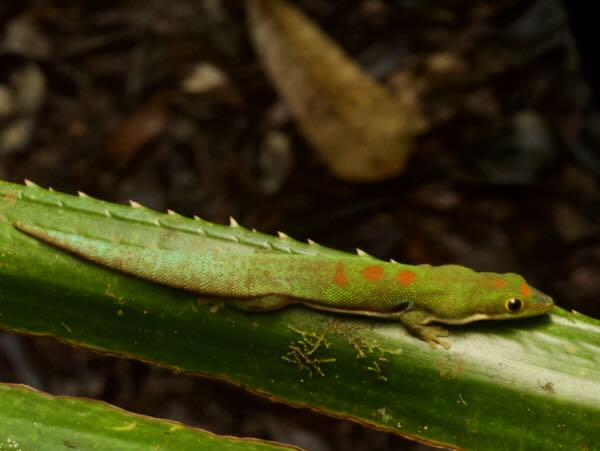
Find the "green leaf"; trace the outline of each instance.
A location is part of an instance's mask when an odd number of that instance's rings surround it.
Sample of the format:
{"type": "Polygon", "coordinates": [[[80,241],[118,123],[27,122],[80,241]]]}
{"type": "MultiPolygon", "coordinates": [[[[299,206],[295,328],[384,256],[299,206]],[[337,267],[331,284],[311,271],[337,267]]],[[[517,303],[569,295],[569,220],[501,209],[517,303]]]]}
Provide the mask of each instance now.
{"type": "Polygon", "coordinates": [[[229,437],[220,437],[202,430],[188,427],[177,422],[157,419],[131,413],[102,402],[63,396],[50,396],[27,387],[0,383],[0,451],[31,450],[68,450],[72,449],[87,450],[91,449],[106,450],[203,450],[207,451],[236,450],[248,451],[253,450],[272,451],[297,449],[253,439],[240,439],[229,437]]]}
{"type": "MultiPolygon", "coordinates": [[[[300,307],[290,308],[274,313],[246,313],[228,307],[216,312],[192,294],[164,287],[89,263],[25,235],[13,228],[14,221],[63,221],[57,199],[67,204],[73,197],[53,194],[52,202],[27,203],[19,198],[20,185],[0,184],[0,327],[21,333],[51,335],[68,342],[96,350],[147,361],[173,369],[226,380],[267,397],[394,432],[420,441],[478,450],[599,449],[600,443],[600,321],[556,308],[554,313],[545,317],[509,322],[482,322],[475,325],[451,328],[451,349],[432,349],[392,321],[372,321],[349,316],[326,314],[300,307]]],[[[69,218],[93,223],[94,217],[72,211],[69,218]]]]}

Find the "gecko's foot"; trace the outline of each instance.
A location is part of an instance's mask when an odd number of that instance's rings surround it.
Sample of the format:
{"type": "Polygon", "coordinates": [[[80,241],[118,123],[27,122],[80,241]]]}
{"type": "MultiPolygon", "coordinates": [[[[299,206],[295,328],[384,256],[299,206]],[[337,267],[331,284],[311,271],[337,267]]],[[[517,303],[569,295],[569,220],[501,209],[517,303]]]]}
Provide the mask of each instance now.
{"type": "Polygon", "coordinates": [[[226,306],[222,303],[216,303],[218,304],[214,304],[209,308],[209,312],[213,314],[217,313],[225,307],[226,306]]]}
{"type": "Polygon", "coordinates": [[[197,298],[196,300],[196,304],[199,305],[209,305],[209,312],[213,314],[217,313],[225,307],[225,304],[219,300],[207,298],[197,298]]]}
{"type": "Polygon", "coordinates": [[[441,337],[449,337],[449,331],[439,326],[428,326],[420,328],[419,332],[419,336],[430,344],[430,345],[434,350],[436,347],[436,345],[440,345],[446,349],[450,349],[450,344],[447,340],[443,340],[441,337]]]}
{"type": "Polygon", "coordinates": [[[400,321],[404,324],[408,331],[430,344],[433,349],[438,345],[443,346],[447,350],[451,345],[445,340],[443,340],[439,337],[447,337],[449,334],[447,330],[437,325],[426,324],[428,313],[423,311],[416,310],[407,312],[400,317],[400,321]]]}

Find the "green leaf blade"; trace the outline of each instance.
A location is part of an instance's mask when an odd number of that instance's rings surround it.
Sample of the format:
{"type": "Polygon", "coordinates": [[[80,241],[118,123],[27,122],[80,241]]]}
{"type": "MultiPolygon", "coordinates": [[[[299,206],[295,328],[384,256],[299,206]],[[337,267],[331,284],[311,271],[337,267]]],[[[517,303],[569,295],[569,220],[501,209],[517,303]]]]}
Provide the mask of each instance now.
{"type": "Polygon", "coordinates": [[[27,387],[8,384],[0,384],[0,451],[29,450],[39,449],[50,450],[88,449],[141,451],[153,449],[168,450],[193,450],[200,449],[208,451],[230,450],[259,451],[291,450],[298,448],[281,446],[275,444],[253,439],[238,439],[230,437],[220,437],[202,430],[188,427],[180,423],[133,414],[105,403],[63,396],[50,396],[27,387]]]}
{"type": "MultiPolygon", "coordinates": [[[[322,313],[299,307],[266,314],[241,312],[227,307],[215,313],[195,295],[146,282],[90,263],[26,236],[11,226],[17,220],[52,217],[53,206],[29,204],[27,209],[14,209],[6,195],[0,201],[0,327],[23,333],[49,335],[73,344],[161,365],[179,371],[224,379],[272,399],[342,417],[428,443],[483,450],[600,448],[600,321],[558,309],[546,317],[508,322],[489,322],[451,328],[451,350],[434,349],[410,335],[399,324],[322,313]]],[[[82,225],[93,219],[78,213],[82,225]]],[[[11,189],[17,185],[2,184],[0,188],[11,189]]]]}

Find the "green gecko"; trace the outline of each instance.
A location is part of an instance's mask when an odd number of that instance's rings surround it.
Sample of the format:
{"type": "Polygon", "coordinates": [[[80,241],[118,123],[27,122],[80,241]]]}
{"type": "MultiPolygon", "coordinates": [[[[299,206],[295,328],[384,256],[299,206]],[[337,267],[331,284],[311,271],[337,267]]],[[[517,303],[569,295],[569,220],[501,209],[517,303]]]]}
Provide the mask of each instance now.
{"type": "Polygon", "coordinates": [[[311,242],[301,243],[281,233],[276,237],[245,229],[232,220],[229,226],[216,225],[196,218],[189,219],[170,211],[166,214],[159,213],[132,202],[129,207],[93,199],[82,193],[78,197],[46,190],[26,181],[26,186],[0,182],[0,201],[13,202],[7,218],[21,233],[100,265],[157,283],[211,297],[239,309],[258,312],[274,311],[295,302],[319,310],[393,320],[397,320],[409,331],[434,347],[439,344],[447,348],[449,344],[443,338],[449,334],[440,324],[459,325],[486,319],[514,319],[544,314],[554,306],[553,299],[531,286],[519,274],[480,272],[458,265],[412,265],[382,261],[359,251],[356,255],[334,250],[311,242]]]}

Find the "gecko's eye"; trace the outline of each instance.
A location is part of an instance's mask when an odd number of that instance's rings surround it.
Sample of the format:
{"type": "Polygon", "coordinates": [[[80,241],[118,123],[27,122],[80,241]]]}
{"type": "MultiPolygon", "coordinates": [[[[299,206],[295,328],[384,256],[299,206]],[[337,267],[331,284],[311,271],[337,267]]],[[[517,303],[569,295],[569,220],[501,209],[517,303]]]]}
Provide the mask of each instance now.
{"type": "Polygon", "coordinates": [[[521,310],[523,306],[523,302],[519,299],[515,298],[511,298],[506,301],[505,308],[511,313],[517,313],[521,310]]]}

